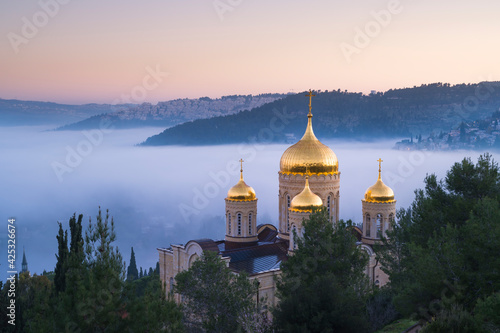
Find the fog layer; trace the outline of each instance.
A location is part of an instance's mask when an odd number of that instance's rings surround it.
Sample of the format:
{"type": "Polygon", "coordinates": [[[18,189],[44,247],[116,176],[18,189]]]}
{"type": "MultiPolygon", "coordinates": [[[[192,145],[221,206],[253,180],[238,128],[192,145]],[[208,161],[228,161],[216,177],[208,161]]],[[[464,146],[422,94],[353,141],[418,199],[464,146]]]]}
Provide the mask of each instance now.
{"type": "MultiPolygon", "coordinates": [[[[258,199],[258,223],[278,223],[278,174],[280,156],[289,145],[238,145],[195,147],[137,147],[133,145],[160,131],[156,128],[83,132],[45,132],[39,127],[0,128],[0,189],[0,247],[7,249],[7,220],[13,216],[16,220],[17,268],[21,268],[22,250],[24,245],[30,271],[34,273],[53,270],[56,261],[58,220],[67,228],[69,219],[74,213],[83,214],[86,228],[90,217],[94,220],[100,206],[114,217],[118,245],[128,265],[130,246],[134,247],[138,266],[147,267],[154,266],[158,260],[157,247],[168,247],[172,243],[184,243],[190,239],[206,237],[220,239],[224,237],[224,199],[228,189],[239,180],[239,158],[244,158],[244,176],[247,183],[255,189],[258,199]]],[[[397,201],[397,208],[408,207],[414,197],[414,189],[422,187],[425,174],[436,173],[441,179],[453,163],[470,156],[475,161],[480,153],[467,151],[441,152],[413,152],[393,150],[393,140],[371,143],[324,141],[337,155],[341,172],[340,217],[359,223],[361,219],[361,200],[366,189],[376,182],[378,171],[377,158],[383,158],[382,176],[385,183],[393,188],[397,201]]],[[[1,278],[6,279],[7,255],[1,258],[1,278]]]]}

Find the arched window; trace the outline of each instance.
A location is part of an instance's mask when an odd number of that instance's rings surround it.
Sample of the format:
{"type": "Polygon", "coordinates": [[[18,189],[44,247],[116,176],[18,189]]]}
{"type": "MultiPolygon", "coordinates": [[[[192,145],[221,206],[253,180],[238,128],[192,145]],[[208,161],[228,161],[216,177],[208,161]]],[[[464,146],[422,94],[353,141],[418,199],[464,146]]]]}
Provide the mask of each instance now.
{"type": "Polygon", "coordinates": [[[242,217],[241,213],[238,213],[237,216],[237,233],[239,237],[241,234],[241,227],[242,217]]]}
{"type": "Polygon", "coordinates": [[[389,222],[386,227],[386,230],[391,230],[392,226],[393,223],[395,222],[394,215],[392,212],[389,216],[389,222]]]}
{"type": "Polygon", "coordinates": [[[365,231],[366,238],[367,237],[371,237],[371,218],[369,214],[366,214],[365,221],[366,226],[365,231]]]}
{"type": "Polygon", "coordinates": [[[232,234],[231,233],[231,215],[232,214],[228,213],[228,235],[232,234]]]}
{"type": "Polygon", "coordinates": [[[251,235],[252,235],[252,213],[249,213],[248,220],[248,234],[251,235]]]}
{"type": "Polygon", "coordinates": [[[295,241],[295,236],[296,234],[298,238],[300,236],[297,233],[297,229],[295,225],[293,227],[293,233],[292,237],[293,241],[293,249],[297,249],[297,245],[295,241]]]}
{"type": "Polygon", "coordinates": [[[328,216],[331,217],[331,198],[330,194],[327,198],[327,206],[328,216]]]}
{"type": "Polygon", "coordinates": [[[291,202],[291,199],[289,195],[287,195],[287,210],[286,214],[287,220],[287,232],[291,231],[290,230],[289,215],[289,210],[291,202]]]}
{"type": "Polygon", "coordinates": [[[174,278],[172,277],[170,277],[170,292],[172,293],[174,289],[174,278]]]}
{"type": "Polygon", "coordinates": [[[382,214],[378,213],[380,214],[377,214],[376,224],[377,232],[377,238],[381,238],[382,236],[383,225],[383,221],[382,214]]]}

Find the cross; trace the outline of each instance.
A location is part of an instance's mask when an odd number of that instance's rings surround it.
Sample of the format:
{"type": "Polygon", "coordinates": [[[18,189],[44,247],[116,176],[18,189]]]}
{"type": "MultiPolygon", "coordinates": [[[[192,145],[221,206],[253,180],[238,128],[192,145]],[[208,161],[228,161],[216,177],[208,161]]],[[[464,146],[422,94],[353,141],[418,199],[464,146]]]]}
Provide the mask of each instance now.
{"type": "Polygon", "coordinates": [[[379,162],[379,180],[381,176],[381,162],[383,162],[383,161],[380,157],[377,161],[379,162]]]}
{"type": "Polygon", "coordinates": [[[245,160],[241,159],[239,161],[241,166],[240,171],[240,172],[244,171],[242,169],[242,165],[244,161],[245,160]]]}
{"type": "Polygon", "coordinates": [[[312,94],[312,90],[310,89],[308,94],[304,96],[309,97],[309,116],[310,114],[312,116],[311,112],[312,106],[311,107],[312,97],[314,97],[317,95],[312,94]]]}

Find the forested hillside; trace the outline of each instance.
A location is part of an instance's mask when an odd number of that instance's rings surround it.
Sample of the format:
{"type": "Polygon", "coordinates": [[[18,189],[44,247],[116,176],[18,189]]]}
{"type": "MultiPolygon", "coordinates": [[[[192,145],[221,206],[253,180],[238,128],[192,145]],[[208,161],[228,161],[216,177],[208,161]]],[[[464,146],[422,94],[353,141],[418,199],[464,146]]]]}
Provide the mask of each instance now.
{"type": "MultiPolygon", "coordinates": [[[[315,133],[322,138],[346,138],[365,139],[402,137],[419,134],[427,134],[451,129],[464,120],[472,120],[489,116],[500,107],[500,82],[484,82],[479,84],[464,84],[454,85],[438,83],[409,88],[391,90],[366,95],[339,90],[318,92],[312,102],[313,121],[315,133]]],[[[147,139],[142,145],[200,145],[233,143],[257,141],[262,142],[285,142],[292,134],[298,138],[303,134],[308,106],[308,100],[304,92],[286,97],[250,110],[231,115],[193,121],[175,126],[147,139]]]]}

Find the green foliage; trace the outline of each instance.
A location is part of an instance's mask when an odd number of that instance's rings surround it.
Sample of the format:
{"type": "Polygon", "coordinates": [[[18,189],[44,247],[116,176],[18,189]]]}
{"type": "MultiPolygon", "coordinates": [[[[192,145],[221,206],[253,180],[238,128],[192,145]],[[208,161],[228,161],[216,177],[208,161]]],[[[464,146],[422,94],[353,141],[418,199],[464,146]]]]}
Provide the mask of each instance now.
{"type": "Polygon", "coordinates": [[[444,309],[439,312],[436,317],[432,318],[430,323],[424,326],[420,332],[423,333],[440,333],[444,332],[455,333],[473,333],[482,332],[482,331],[475,321],[471,314],[460,305],[454,304],[448,309],[444,309]]]}
{"type": "Polygon", "coordinates": [[[428,330],[438,330],[448,327],[450,332],[460,325],[469,325],[471,314],[479,298],[485,298],[500,289],[500,258],[497,253],[500,246],[500,171],[497,164],[488,153],[480,156],[476,164],[467,159],[453,165],[443,180],[438,181],[435,175],[428,175],[425,180],[425,189],[416,191],[416,198],[409,209],[403,209],[398,212],[398,222],[388,234],[388,239],[384,239],[384,245],[377,249],[378,256],[383,268],[390,277],[390,286],[395,294],[394,303],[399,311],[406,316],[414,315],[419,318],[432,322],[428,330]]]}
{"type": "Polygon", "coordinates": [[[491,332],[500,332],[500,292],[497,292],[489,296],[484,299],[479,299],[474,310],[474,317],[479,325],[486,331],[491,332]]]}
{"type": "MultiPolygon", "coordinates": [[[[127,269],[127,280],[135,280],[139,278],[139,274],[137,268],[134,250],[133,251],[133,246],[131,249],[131,257],[129,266],[127,269]]],[[[142,276],[142,267],[141,269],[141,278],[142,276]]]]}
{"type": "Polygon", "coordinates": [[[215,252],[206,251],[199,260],[195,261],[191,268],[176,275],[175,292],[181,294],[184,301],[184,314],[189,327],[195,328],[202,328],[208,332],[236,332],[240,326],[239,322],[243,316],[256,310],[256,304],[252,298],[257,292],[257,284],[249,281],[245,274],[234,274],[215,252]]]}
{"type": "Polygon", "coordinates": [[[343,332],[366,332],[369,328],[368,319],[365,314],[365,301],[368,293],[367,280],[364,273],[367,263],[367,256],[356,244],[356,240],[351,231],[352,225],[350,221],[340,221],[334,225],[330,224],[325,208],[313,213],[308,220],[304,220],[303,225],[304,232],[302,237],[293,236],[298,247],[286,262],[282,264],[282,274],[277,283],[279,303],[274,312],[275,323],[281,332],[324,332],[328,331],[343,332]]]}
{"type": "Polygon", "coordinates": [[[126,293],[126,313],[125,318],[127,329],[131,332],[157,332],[161,331],[170,332],[184,332],[184,327],[182,323],[183,316],[181,309],[177,306],[173,300],[167,300],[158,275],[154,275],[135,280],[131,282],[127,280],[126,293]]]}
{"type": "Polygon", "coordinates": [[[385,287],[379,288],[375,288],[372,293],[369,297],[366,303],[366,310],[371,326],[373,330],[377,330],[392,322],[398,318],[399,314],[395,308],[393,304],[393,298],[394,296],[391,289],[384,286],[385,287]]]}
{"type": "Polygon", "coordinates": [[[54,276],[55,289],[58,293],[65,290],[66,273],[67,267],[68,247],[67,242],[67,231],[63,231],[62,225],[63,224],[59,223],[59,232],[56,237],[58,242],[58,254],[56,255],[57,261],[55,269],[55,278],[54,276]]]}
{"type": "MultiPolygon", "coordinates": [[[[100,208],[95,224],[90,221],[84,238],[82,234],[82,214],[76,220],[76,214],[70,219],[71,243],[69,252],[67,245],[67,233],[60,224],[57,238],[59,246],[58,251],[58,260],[55,273],[45,273],[40,276],[23,273],[15,280],[16,290],[16,326],[8,325],[3,319],[0,323],[0,332],[156,332],[160,331],[171,332],[183,332],[182,313],[175,303],[166,299],[158,274],[153,274],[143,283],[141,292],[137,294],[136,289],[125,285],[125,269],[120,252],[113,244],[116,239],[113,222],[108,213],[103,218],[100,208]],[[53,282],[48,276],[54,276],[53,282]]],[[[9,299],[7,293],[11,283],[0,284],[0,313],[5,317],[9,299]]]]}

